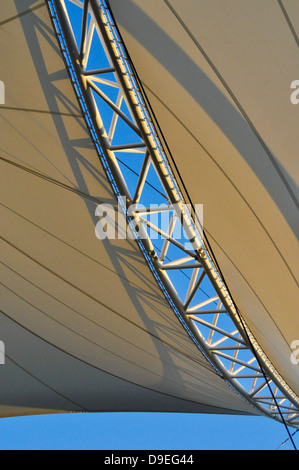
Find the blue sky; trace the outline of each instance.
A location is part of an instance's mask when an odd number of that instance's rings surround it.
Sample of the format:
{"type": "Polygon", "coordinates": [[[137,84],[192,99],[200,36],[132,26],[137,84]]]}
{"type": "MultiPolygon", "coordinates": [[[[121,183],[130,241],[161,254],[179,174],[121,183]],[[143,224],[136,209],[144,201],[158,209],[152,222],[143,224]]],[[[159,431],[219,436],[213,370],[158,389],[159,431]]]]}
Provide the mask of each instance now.
{"type": "MultiPolygon", "coordinates": [[[[5,418],[0,420],[0,450],[122,450],[272,450],[276,450],[288,437],[285,427],[269,418],[232,416],[161,413],[85,413],[83,414],[59,415],[5,418]]],[[[279,450],[295,450],[289,439],[279,450]]],[[[299,449],[299,431],[292,438],[299,449]]],[[[296,431],[290,429],[291,434],[296,431]]]]}

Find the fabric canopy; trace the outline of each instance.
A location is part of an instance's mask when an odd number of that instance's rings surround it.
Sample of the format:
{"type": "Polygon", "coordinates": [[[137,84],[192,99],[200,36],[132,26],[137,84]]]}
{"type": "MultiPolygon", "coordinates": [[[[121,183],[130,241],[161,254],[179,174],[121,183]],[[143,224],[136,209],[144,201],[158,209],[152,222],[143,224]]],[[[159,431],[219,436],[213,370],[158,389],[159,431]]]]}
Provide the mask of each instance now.
{"type": "Polygon", "coordinates": [[[1,388],[0,395],[0,416],[81,411],[163,411],[250,414],[258,412],[231,389],[199,351],[179,322],[158,287],[135,241],[129,239],[100,241],[95,234],[96,217],[95,211],[98,204],[116,202],[88,132],[61,55],[45,1],[16,1],[3,3],[0,14],[1,36],[1,79],[5,84],[5,102],[0,108],[1,125],[0,172],[1,253],[0,258],[0,339],[5,346],[5,364],[0,365],[1,388]]]}
{"type": "Polygon", "coordinates": [[[167,145],[174,172],[180,181],[187,201],[204,206],[204,229],[218,264],[235,302],[259,344],[280,374],[297,395],[299,394],[299,364],[291,359],[299,333],[298,252],[299,113],[299,105],[295,101],[299,67],[299,2],[295,0],[274,1],[270,0],[225,0],[153,0],[149,2],[145,0],[110,0],[109,4],[161,131],[161,137],[167,145]]]}

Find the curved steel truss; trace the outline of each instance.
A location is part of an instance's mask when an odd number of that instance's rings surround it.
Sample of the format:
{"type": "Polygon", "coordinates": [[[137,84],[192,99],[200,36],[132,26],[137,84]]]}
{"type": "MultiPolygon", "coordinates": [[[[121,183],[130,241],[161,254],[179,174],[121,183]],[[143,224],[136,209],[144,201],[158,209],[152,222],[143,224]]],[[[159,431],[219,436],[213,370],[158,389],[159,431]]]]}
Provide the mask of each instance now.
{"type": "Polygon", "coordinates": [[[252,405],[256,411],[294,427],[299,427],[299,400],[275,369],[257,343],[237,310],[204,242],[202,235],[202,221],[185,203],[164,152],[145,102],[145,98],[105,0],[47,0],[49,10],[66,64],[87,124],[105,171],[135,237],[153,274],[178,318],[202,353],[222,378],[252,405]]]}

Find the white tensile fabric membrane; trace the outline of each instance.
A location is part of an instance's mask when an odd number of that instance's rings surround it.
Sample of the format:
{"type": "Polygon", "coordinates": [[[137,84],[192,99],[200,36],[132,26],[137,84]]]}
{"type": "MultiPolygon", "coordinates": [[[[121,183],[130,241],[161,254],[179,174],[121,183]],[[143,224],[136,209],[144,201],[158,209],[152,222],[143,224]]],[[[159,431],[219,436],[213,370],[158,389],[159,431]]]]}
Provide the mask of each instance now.
{"type": "Polygon", "coordinates": [[[292,83],[299,78],[298,32],[299,4],[297,0],[242,0],[189,0],[185,2],[178,0],[110,0],[109,4],[161,131],[161,138],[167,142],[174,172],[181,179],[187,200],[204,206],[204,228],[216,259],[234,300],[256,339],[278,371],[295,393],[299,394],[299,366],[291,357],[299,337],[298,251],[299,105],[291,101],[292,83]]]}
{"type": "Polygon", "coordinates": [[[0,107],[1,129],[0,162],[0,202],[1,224],[0,339],[5,346],[5,364],[0,365],[1,388],[0,397],[0,416],[6,416],[77,411],[162,411],[253,414],[257,411],[230,388],[201,354],[179,322],[158,287],[135,241],[129,239],[100,241],[95,235],[95,208],[101,202],[117,204],[92,143],[61,56],[45,1],[16,1],[3,3],[0,14],[1,54],[1,79],[5,84],[5,104],[0,107]]]}

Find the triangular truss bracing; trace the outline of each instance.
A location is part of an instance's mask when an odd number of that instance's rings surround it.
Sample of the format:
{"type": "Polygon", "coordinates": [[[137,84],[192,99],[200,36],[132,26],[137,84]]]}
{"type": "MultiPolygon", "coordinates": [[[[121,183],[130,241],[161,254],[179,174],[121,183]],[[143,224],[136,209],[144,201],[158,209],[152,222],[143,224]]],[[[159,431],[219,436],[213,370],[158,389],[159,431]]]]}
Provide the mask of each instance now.
{"type": "Polygon", "coordinates": [[[130,235],[136,239],[158,283],[179,319],[201,352],[227,382],[260,412],[294,427],[299,427],[299,401],[258,346],[233,302],[205,244],[203,234],[202,208],[197,212],[185,203],[176,180],[172,172],[145,102],[145,98],[105,0],[47,0],[50,13],[76,93],[92,137],[108,177],[128,224],[130,235]],[[78,23],[79,13],[82,19],[78,23]]]}

